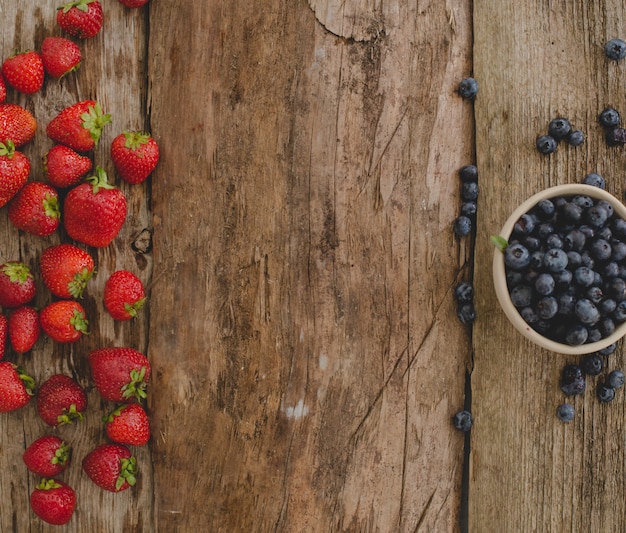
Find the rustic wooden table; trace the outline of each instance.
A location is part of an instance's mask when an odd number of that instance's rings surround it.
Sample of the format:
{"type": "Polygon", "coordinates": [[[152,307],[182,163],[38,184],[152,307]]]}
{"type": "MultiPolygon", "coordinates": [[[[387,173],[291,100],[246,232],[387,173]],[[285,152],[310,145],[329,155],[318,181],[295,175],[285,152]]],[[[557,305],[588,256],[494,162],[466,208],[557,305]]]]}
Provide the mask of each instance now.
{"type": "MultiPolygon", "coordinates": [[[[101,35],[80,43],[85,59],[79,71],[29,97],[9,91],[8,100],[25,106],[38,118],[38,135],[24,150],[33,163],[31,180],[43,180],[39,161],[51,145],[44,127],[60,109],[83,98],[96,98],[113,117],[92,157],[128,196],[129,217],[112,246],[92,250],[98,269],[84,296],[92,333],[74,345],[59,345],[43,337],[29,355],[6,355],[41,381],[56,372],[73,376],[88,390],[89,410],[83,423],[52,430],[74,445],[74,462],[63,478],[77,490],[79,504],[67,532],[411,532],[626,531],[624,395],[604,406],[590,392],[573,400],[578,414],[571,425],[558,422],[554,409],[565,399],[557,384],[561,367],[577,359],[545,351],[524,340],[507,322],[492,291],[490,239],[518,203],[546,186],[579,181],[592,170],[605,176],[610,192],[623,197],[624,149],[607,147],[596,118],[606,104],[626,111],[626,63],[606,60],[602,46],[611,37],[625,37],[626,10],[620,2],[555,1],[367,2],[352,0],[181,1],[153,0],[143,9],[129,11],[114,0],[102,0],[106,20],[101,35]],[[80,471],[82,457],[105,438],[101,418],[111,406],[98,398],[85,356],[93,347],[130,345],[148,354],[154,369],[147,399],[154,433],[148,446],[134,449],[141,470],[137,486],[120,494],[104,493],[80,471]],[[112,138],[125,129],[150,130],[162,148],[161,162],[148,182],[131,187],[115,176],[108,152],[112,138]],[[131,323],[114,323],[102,307],[102,290],[109,273],[122,268],[135,272],[150,287],[147,309],[131,323]],[[476,238],[455,238],[451,229],[460,207],[458,169],[475,162],[481,175],[476,238]],[[535,151],[534,140],[557,114],[566,116],[588,135],[582,148],[564,147],[547,158],[535,151]],[[457,320],[452,288],[461,280],[474,281],[478,317],[471,330],[457,320]],[[476,102],[462,100],[455,91],[460,79],[473,74],[481,86],[476,102]],[[469,436],[452,428],[451,415],[470,406],[476,421],[469,436]]],[[[0,417],[0,532],[53,531],[28,509],[28,496],[38,479],[20,462],[24,447],[48,430],[31,405],[0,417]]],[[[0,0],[2,54],[39,47],[45,36],[62,34],[55,22],[56,4],[37,5],[0,0]]],[[[49,245],[68,240],[62,229],[47,239],[20,233],[9,223],[4,207],[0,212],[0,260],[22,259],[36,270],[40,253],[49,245]]],[[[52,300],[38,278],[37,306],[52,300]]],[[[624,365],[621,345],[606,365],[624,365]]]]}

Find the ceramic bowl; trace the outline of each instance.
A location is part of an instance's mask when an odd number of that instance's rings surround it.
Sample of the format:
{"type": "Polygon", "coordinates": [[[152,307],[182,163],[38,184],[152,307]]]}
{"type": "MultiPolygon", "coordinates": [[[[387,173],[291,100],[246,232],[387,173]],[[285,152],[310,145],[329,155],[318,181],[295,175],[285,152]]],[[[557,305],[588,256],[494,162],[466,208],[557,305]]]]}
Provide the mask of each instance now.
{"type": "MultiPolygon", "coordinates": [[[[562,354],[585,354],[598,351],[616,342],[626,334],[626,322],[617,325],[613,334],[598,341],[574,346],[557,342],[542,335],[527,324],[511,301],[506,281],[504,258],[502,251],[496,247],[493,258],[493,278],[495,291],[499,302],[505,314],[514,327],[524,336],[543,348],[562,354]]],[[[614,209],[615,216],[626,219],[626,207],[616,198],[605,190],[593,186],[582,184],[568,184],[548,188],[534,195],[521,204],[510,216],[500,231],[499,236],[508,240],[517,221],[522,215],[526,213],[540,201],[544,199],[550,199],[560,196],[572,196],[582,194],[587,195],[595,199],[601,199],[610,202],[614,209]]]]}

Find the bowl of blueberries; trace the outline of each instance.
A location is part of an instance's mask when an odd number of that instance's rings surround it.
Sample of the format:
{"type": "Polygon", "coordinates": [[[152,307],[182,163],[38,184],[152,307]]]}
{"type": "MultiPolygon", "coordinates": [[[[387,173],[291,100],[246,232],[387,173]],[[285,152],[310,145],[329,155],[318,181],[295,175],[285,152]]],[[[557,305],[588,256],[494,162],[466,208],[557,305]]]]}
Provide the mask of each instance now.
{"type": "Polygon", "coordinates": [[[561,354],[586,354],[602,350],[614,343],[626,334],[626,207],[601,186],[580,183],[555,186],[541,191],[523,202],[511,215],[504,225],[499,235],[491,237],[496,247],[493,260],[493,279],[497,298],[506,316],[519,332],[541,347],[561,354]]]}

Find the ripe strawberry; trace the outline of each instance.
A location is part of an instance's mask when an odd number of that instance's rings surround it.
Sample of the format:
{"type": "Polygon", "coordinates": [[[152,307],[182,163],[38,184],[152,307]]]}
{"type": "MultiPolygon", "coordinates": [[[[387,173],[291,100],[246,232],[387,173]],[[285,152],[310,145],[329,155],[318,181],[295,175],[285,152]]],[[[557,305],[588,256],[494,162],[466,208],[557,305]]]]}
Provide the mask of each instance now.
{"type": "Polygon", "coordinates": [[[0,361],[4,357],[6,349],[6,345],[8,333],[8,319],[4,314],[0,314],[0,361]]]}
{"type": "Polygon", "coordinates": [[[101,444],[94,449],[85,456],[82,462],[82,468],[88,476],[95,484],[104,489],[116,493],[127,489],[136,483],[136,459],[125,445],[117,444],[101,444]]]}
{"type": "Polygon", "coordinates": [[[4,143],[0,143],[0,208],[8,203],[24,185],[28,179],[30,171],[30,163],[27,157],[22,153],[16,150],[13,142],[9,140],[4,143]]]}
{"type": "Polygon", "coordinates": [[[71,35],[82,39],[91,38],[98,34],[101,29],[103,22],[103,11],[100,2],[96,0],[78,0],[71,1],[57,8],[57,22],[60,28],[71,35]]]}
{"type": "Polygon", "coordinates": [[[0,142],[7,144],[9,140],[13,142],[15,148],[18,148],[30,142],[35,136],[37,124],[34,116],[25,108],[17,104],[0,104],[0,142]]]}
{"type": "Polygon", "coordinates": [[[80,298],[88,282],[92,278],[94,271],[94,260],[87,252],[71,244],[64,243],[46,248],[40,256],[40,271],[43,282],[53,295],[65,299],[80,298]]]}
{"type": "Polygon", "coordinates": [[[42,477],[52,477],[57,476],[63,472],[69,465],[71,457],[71,446],[66,443],[59,437],[55,435],[45,435],[32,442],[26,449],[22,457],[27,469],[31,472],[42,477]]]}
{"type": "Polygon", "coordinates": [[[26,405],[32,398],[35,385],[33,378],[24,373],[23,370],[12,363],[7,361],[2,361],[0,364],[0,412],[9,412],[14,411],[26,405]]]}
{"type": "Polygon", "coordinates": [[[0,265],[0,306],[7,308],[16,308],[31,301],[35,297],[36,287],[33,276],[30,269],[26,264],[16,261],[8,261],[0,265]]]}
{"type": "Polygon", "coordinates": [[[15,52],[15,54],[4,60],[1,70],[4,78],[6,82],[19,92],[26,94],[32,94],[40,90],[43,85],[44,77],[44,68],[41,56],[38,52],[32,50],[23,52],[15,52]]]}
{"type": "Polygon", "coordinates": [[[137,184],[143,182],[152,172],[158,163],[159,157],[159,148],[156,142],[149,134],[142,132],[125,132],[115,137],[112,142],[110,151],[112,161],[116,170],[123,179],[131,184],[137,184]]]}
{"type": "Polygon", "coordinates": [[[150,0],[119,0],[120,3],[125,6],[131,8],[137,8],[141,7],[146,4],[150,0]]]}
{"type": "Polygon", "coordinates": [[[86,317],[85,311],[81,304],[74,300],[59,300],[49,304],[40,311],[40,322],[42,330],[53,340],[60,343],[70,343],[75,342],[81,338],[83,334],[88,334],[88,321],[86,317]]]}
{"type": "Polygon", "coordinates": [[[103,399],[121,403],[129,403],[142,400],[147,397],[145,392],[151,371],[151,366],[146,356],[135,349],[128,347],[108,347],[106,348],[99,348],[91,351],[88,356],[92,374],[96,387],[103,399]]]}
{"type": "Polygon", "coordinates": [[[87,406],[87,398],[84,390],[76,381],[68,376],[61,374],[55,374],[46,380],[39,388],[37,396],[37,411],[42,420],[47,424],[54,427],[58,426],[71,424],[75,421],[83,419],[83,412],[87,406]]]}
{"type": "Polygon", "coordinates": [[[6,102],[5,101],[7,96],[7,92],[6,83],[3,77],[0,74],[0,103],[6,102]]]}
{"type": "Polygon", "coordinates": [[[126,219],[127,209],[126,199],[122,191],[108,183],[106,173],[101,167],[97,167],[95,176],[88,178],[85,183],[80,184],[68,192],[64,201],[64,226],[67,233],[72,239],[94,247],[107,247],[118,234],[126,219]]]}
{"type": "Polygon", "coordinates": [[[84,100],[64,108],[47,124],[46,133],[51,140],[69,147],[78,152],[86,152],[91,150],[98,144],[104,127],[111,122],[111,115],[104,113],[99,103],[93,100],[84,100]]]}
{"type": "Polygon", "coordinates": [[[148,415],[145,410],[140,404],[133,403],[131,404],[124,404],[120,406],[104,418],[106,435],[109,439],[117,443],[122,444],[140,446],[147,444],[150,437],[150,427],[148,415]]]}
{"type": "Polygon", "coordinates": [[[58,193],[55,188],[50,185],[40,182],[30,182],[25,184],[10,202],[8,208],[8,217],[12,224],[22,231],[38,236],[47,236],[52,234],[60,224],[60,215],[58,193]]]}
{"type": "Polygon", "coordinates": [[[63,525],[69,522],[75,509],[76,503],[76,496],[74,491],[70,486],[59,480],[55,479],[48,479],[44,478],[36,487],[30,495],[30,505],[33,511],[39,518],[48,523],[55,525],[63,525]]]}
{"type": "Polygon", "coordinates": [[[80,66],[82,58],[80,47],[72,41],[63,37],[46,37],[41,44],[41,56],[45,72],[50,76],[56,78],[61,78],[67,74],[76,71],[80,66]]]}
{"type": "Polygon", "coordinates": [[[134,274],[125,270],[120,270],[113,273],[105,283],[104,290],[104,306],[113,318],[120,321],[129,320],[137,316],[137,312],[143,307],[146,299],[145,291],[142,281],[134,274]]]}
{"type": "Polygon", "coordinates": [[[60,188],[67,188],[76,185],[82,181],[83,176],[92,169],[92,162],[90,158],[80,154],[74,150],[61,144],[55,144],[47,153],[44,158],[44,174],[52,186],[60,188]]]}
{"type": "Polygon", "coordinates": [[[9,315],[8,324],[9,339],[14,352],[19,353],[25,353],[32,349],[40,336],[41,330],[38,311],[34,307],[25,305],[16,309],[9,315]]]}

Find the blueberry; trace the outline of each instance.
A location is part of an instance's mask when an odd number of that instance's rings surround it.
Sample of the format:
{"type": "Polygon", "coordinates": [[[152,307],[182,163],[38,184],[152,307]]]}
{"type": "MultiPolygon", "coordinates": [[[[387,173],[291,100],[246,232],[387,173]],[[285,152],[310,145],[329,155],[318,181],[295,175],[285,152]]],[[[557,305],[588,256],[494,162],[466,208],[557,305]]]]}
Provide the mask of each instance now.
{"type": "Polygon", "coordinates": [[[595,376],[599,375],[602,371],[604,367],[604,363],[603,359],[600,355],[596,353],[588,354],[583,356],[580,365],[581,368],[584,373],[590,376],[595,376]]]}
{"type": "Polygon", "coordinates": [[[626,129],[621,127],[616,127],[612,128],[608,128],[605,134],[605,138],[607,145],[612,146],[617,146],[626,144],[626,129]]]}
{"type": "Polygon", "coordinates": [[[565,118],[559,117],[550,121],[548,128],[548,135],[552,137],[557,141],[563,139],[568,135],[571,130],[571,123],[565,118]]]}
{"type": "Polygon", "coordinates": [[[466,410],[463,410],[458,412],[452,417],[452,421],[455,428],[461,431],[466,432],[470,430],[473,424],[473,418],[470,412],[466,410]]]}
{"type": "Polygon", "coordinates": [[[457,310],[457,315],[462,324],[469,324],[473,323],[476,317],[476,314],[474,306],[472,303],[465,303],[461,304],[457,310]]]}
{"type": "Polygon", "coordinates": [[[561,291],[568,288],[571,284],[573,277],[573,275],[571,271],[567,269],[557,272],[551,273],[555,281],[555,285],[557,290],[561,291]]]}
{"type": "Polygon", "coordinates": [[[597,204],[587,210],[585,218],[589,225],[596,229],[602,227],[606,223],[609,218],[609,213],[604,205],[597,204]]]}
{"type": "Polygon", "coordinates": [[[597,308],[593,302],[586,298],[581,298],[575,302],[574,312],[576,316],[582,324],[589,325],[595,325],[600,319],[600,314],[597,308]]]}
{"type": "Polygon", "coordinates": [[[547,320],[551,319],[557,314],[558,310],[558,303],[555,297],[551,296],[544,296],[538,300],[536,306],[536,310],[538,315],[540,319],[547,320]]]}
{"type": "Polygon", "coordinates": [[[582,257],[580,253],[572,250],[567,252],[568,262],[568,266],[574,269],[582,265],[582,257]]]}
{"type": "Polygon", "coordinates": [[[469,303],[473,301],[474,291],[473,286],[470,282],[464,281],[456,285],[454,292],[457,303],[469,303]]]}
{"type": "Polygon", "coordinates": [[[561,389],[565,394],[569,396],[582,394],[585,390],[586,386],[584,375],[581,368],[577,365],[569,364],[562,369],[561,378],[561,389]]]}
{"type": "Polygon", "coordinates": [[[476,217],[477,209],[477,205],[476,201],[464,201],[461,206],[461,215],[465,216],[471,219],[476,217]]]}
{"type": "Polygon", "coordinates": [[[541,241],[539,238],[532,236],[527,236],[523,241],[523,245],[530,251],[539,251],[542,245],[541,241]]]}
{"type": "Polygon", "coordinates": [[[583,211],[582,207],[573,202],[568,202],[559,209],[559,212],[565,222],[570,222],[579,223],[583,215],[583,211]]]}
{"type": "Polygon", "coordinates": [[[616,307],[612,314],[613,319],[618,322],[621,323],[626,321],[626,300],[618,302],[616,307]]]}
{"type": "Polygon", "coordinates": [[[526,323],[531,325],[537,323],[540,319],[535,310],[532,307],[528,306],[520,309],[519,311],[520,315],[526,323]]]}
{"type": "Polygon", "coordinates": [[[466,236],[471,233],[472,227],[471,219],[467,216],[461,215],[454,221],[454,225],[453,227],[454,231],[457,236],[462,237],[466,236]]]}
{"type": "Polygon", "coordinates": [[[621,301],[626,299],[626,281],[621,278],[616,277],[610,280],[607,284],[608,291],[611,296],[617,301],[621,301]]]}
{"type": "Polygon", "coordinates": [[[475,201],[478,197],[478,182],[463,182],[461,189],[461,196],[464,201],[475,201]]]}
{"type": "Polygon", "coordinates": [[[594,304],[599,304],[602,300],[604,296],[601,288],[597,286],[593,286],[587,289],[585,294],[588,299],[594,304]]]}
{"type": "Polygon", "coordinates": [[[575,414],[574,407],[570,404],[563,404],[558,406],[557,411],[557,416],[561,421],[566,422],[571,422],[574,418],[575,414]]]}
{"type": "Polygon", "coordinates": [[[580,266],[574,270],[573,275],[574,280],[577,285],[584,287],[588,287],[592,286],[595,277],[593,270],[586,266],[580,266]]]}
{"type": "Polygon", "coordinates": [[[612,370],[608,375],[606,379],[606,385],[614,389],[621,388],[624,384],[626,379],[624,373],[620,370],[612,370]]]}
{"type": "Polygon", "coordinates": [[[530,286],[526,285],[518,285],[511,289],[510,294],[511,301],[515,307],[520,308],[526,307],[532,304],[532,290],[530,286]]]}
{"type": "Polygon", "coordinates": [[[602,316],[607,316],[611,314],[615,309],[617,305],[616,301],[610,298],[606,298],[602,300],[598,306],[598,308],[602,316]]]}
{"type": "Polygon", "coordinates": [[[599,384],[597,388],[597,394],[598,400],[604,403],[611,402],[615,397],[615,389],[614,389],[606,384],[599,384]]]}
{"type": "Polygon", "coordinates": [[[564,339],[567,344],[571,346],[578,346],[584,344],[588,339],[588,331],[583,325],[577,324],[568,328],[566,333],[564,339]]]}
{"type": "Polygon", "coordinates": [[[552,275],[548,273],[540,273],[535,280],[534,285],[536,292],[543,296],[551,295],[554,290],[555,286],[555,281],[552,275]]]}
{"type": "Polygon", "coordinates": [[[536,231],[538,238],[545,241],[549,235],[554,234],[555,230],[554,226],[548,222],[543,222],[536,227],[536,231]]]}
{"type": "Polygon", "coordinates": [[[563,240],[563,246],[567,251],[572,250],[579,252],[583,250],[585,246],[587,238],[584,232],[579,229],[574,229],[567,233],[563,240]]]}
{"type": "Polygon", "coordinates": [[[614,333],[616,328],[615,323],[611,318],[607,317],[602,318],[599,324],[599,328],[601,333],[602,338],[608,337],[614,333]]]}
{"type": "Polygon", "coordinates": [[[564,247],[564,243],[562,238],[561,238],[559,234],[555,233],[551,235],[549,235],[546,239],[546,246],[549,248],[556,248],[561,249],[564,247]]]}
{"type": "Polygon", "coordinates": [[[545,155],[551,154],[556,151],[557,146],[557,142],[552,136],[546,135],[539,135],[536,140],[536,146],[539,152],[545,155]]]}
{"type": "Polygon", "coordinates": [[[558,296],[558,313],[563,316],[572,316],[574,313],[574,309],[576,300],[575,295],[567,292],[564,292],[558,296]]]}
{"type": "Polygon", "coordinates": [[[572,130],[566,137],[567,142],[572,146],[576,147],[582,145],[585,139],[585,135],[583,131],[579,130],[572,130]]]}
{"type": "Polygon", "coordinates": [[[559,248],[549,248],[545,253],[543,259],[543,264],[549,271],[554,273],[563,271],[567,267],[568,263],[568,257],[567,253],[563,250],[559,248]]]}
{"type": "Polygon", "coordinates": [[[626,243],[622,241],[613,241],[612,245],[612,249],[611,260],[617,262],[621,261],[626,258],[626,243]]]}
{"type": "Polygon", "coordinates": [[[477,95],[479,87],[477,82],[473,77],[468,77],[460,81],[457,89],[458,93],[462,98],[467,99],[473,99],[477,95]]]}
{"type": "Polygon", "coordinates": [[[594,205],[594,201],[590,196],[582,194],[580,194],[575,196],[572,200],[572,202],[582,208],[588,208],[593,206],[594,205]]]}
{"type": "Polygon", "coordinates": [[[518,219],[514,225],[513,231],[514,231],[516,235],[529,235],[534,231],[536,222],[534,217],[526,212],[518,219]]]}
{"type": "Polygon", "coordinates": [[[514,270],[520,270],[528,266],[530,259],[530,253],[526,247],[520,244],[514,244],[506,247],[504,254],[505,265],[514,270]]]}
{"type": "Polygon", "coordinates": [[[587,341],[588,343],[592,343],[600,341],[603,337],[601,332],[599,328],[595,327],[592,327],[588,329],[588,336],[587,341]]]}
{"type": "Polygon", "coordinates": [[[474,165],[464,165],[459,171],[459,176],[462,182],[478,182],[478,168],[474,165]]]}
{"type": "Polygon", "coordinates": [[[552,218],[555,212],[555,206],[553,202],[549,199],[545,199],[538,202],[534,208],[534,212],[541,218],[545,220],[552,218]]]}
{"type": "Polygon", "coordinates": [[[598,354],[606,356],[611,354],[614,353],[617,347],[617,343],[612,343],[612,344],[598,351],[598,354]]]}
{"type": "Polygon", "coordinates": [[[532,252],[529,264],[529,268],[536,271],[541,269],[543,267],[543,263],[545,255],[545,253],[539,250],[537,250],[532,252]]]}
{"type": "Polygon", "coordinates": [[[625,220],[621,218],[617,218],[612,221],[611,226],[612,229],[614,233],[615,234],[624,238],[626,238],[626,220],[625,220]]]}
{"type": "Polygon", "coordinates": [[[611,218],[614,214],[614,209],[612,204],[606,200],[598,200],[597,205],[605,208],[607,212],[609,218],[611,218]]]}
{"type": "Polygon", "coordinates": [[[585,176],[582,183],[604,189],[606,188],[605,180],[602,176],[596,173],[590,173],[585,176]]]}
{"type": "Polygon", "coordinates": [[[612,248],[609,242],[600,238],[598,238],[591,242],[590,251],[596,260],[602,262],[607,261],[611,256],[612,252],[612,248]]]}
{"type": "Polygon", "coordinates": [[[610,60],[618,61],[626,57],[626,42],[619,38],[614,38],[605,43],[605,54],[610,60]]]}
{"type": "Polygon", "coordinates": [[[620,122],[620,115],[618,111],[611,107],[607,107],[600,113],[599,117],[599,121],[602,126],[608,128],[613,128],[617,126],[620,122]]]}

